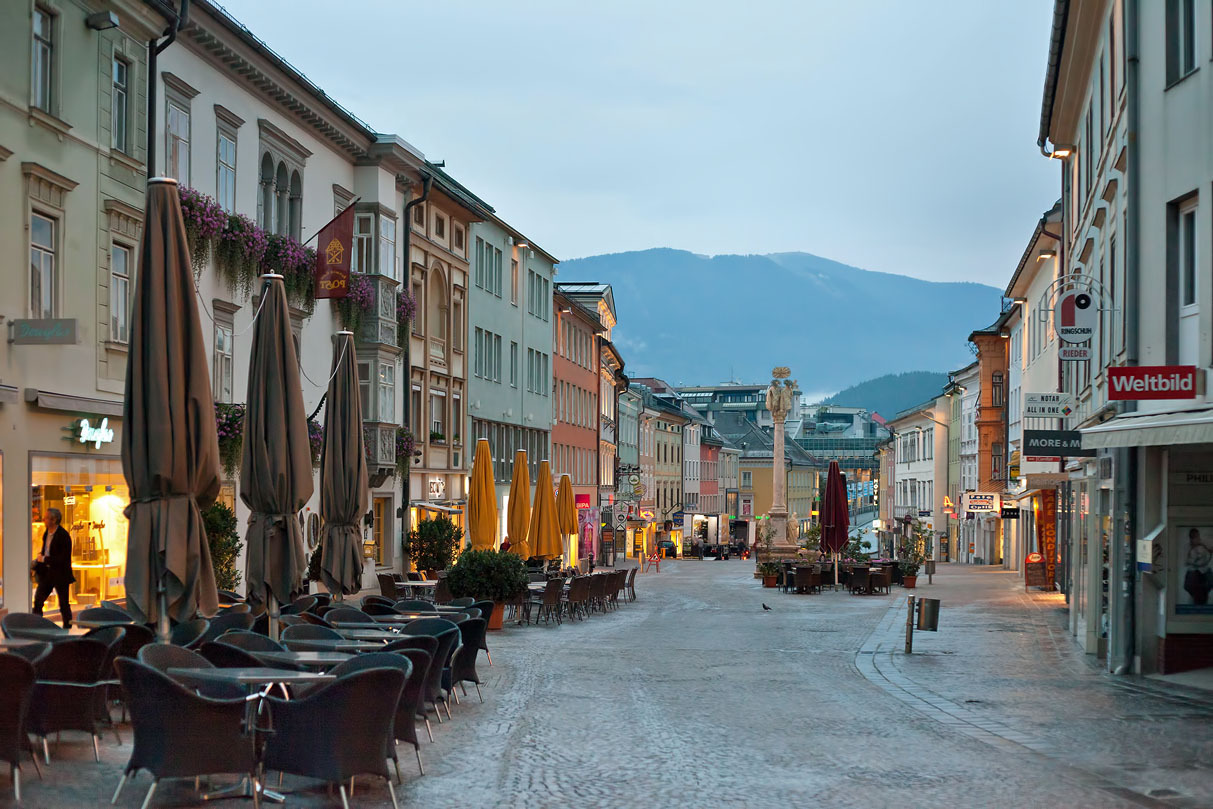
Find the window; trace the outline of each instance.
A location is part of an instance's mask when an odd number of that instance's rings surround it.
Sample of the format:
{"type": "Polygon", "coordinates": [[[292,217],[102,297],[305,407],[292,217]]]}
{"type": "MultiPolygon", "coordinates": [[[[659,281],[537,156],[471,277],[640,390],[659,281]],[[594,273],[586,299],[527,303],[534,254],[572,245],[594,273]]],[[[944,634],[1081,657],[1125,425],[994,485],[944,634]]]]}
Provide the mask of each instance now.
{"type": "Polygon", "coordinates": [[[1196,212],[1194,207],[1181,211],[1180,222],[1180,251],[1179,255],[1182,284],[1182,306],[1194,305],[1197,300],[1196,233],[1196,212]]]}
{"type": "Polygon", "coordinates": [[[445,429],[445,408],[446,398],[444,393],[440,393],[435,391],[431,391],[430,404],[430,428],[432,436],[435,440],[445,440],[446,436],[445,429]]]}
{"type": "Polygon", "coordinates": [[[114,58],[112,62],[111,113],[111,145],[113,149],[124,152],[129,151],[127,131],[128,113],[128,81],[129,67],[126,61],[120,58],[114,58]]]}
{"type": "Polygon", "coordinates": [[[434,223],[434,236],[437,238],[445,238],[446,225],[446,221],[444,217],[436,213],[434,223]]]}
{"type": "Polygon", "coordinates": [[[513,258],[511,261],[511,293],[510,300],[512,304],[516,306],[518,302],[519,268],[519,262],[513,258]]]}
{"type": "Polygon", "coordinates": [[[1177,360],[1179,364],[1192,365],[1198,364],[1200,341],[1200,296],[1209,294],[1201,289],[1197,268],[1198,257],[1197,210],[1195,200],[1179,206],[1178,213],[1175,256],[1178,266],[1179,291],[1177,360]]]}
{"type": "Polygon", "coordinates": [[[519,346],[517,342],[511,340],[510,349],[510,384],[513,388],[518,386],[518,374],[519,346]]]}
{"type": "Polygon", "coordinates": [[[1166,78],[1168,85],[1196,71],[1196,61],[1195,0],[1167,0],[1166,17],[1166,78]]]}
{"type": "Polygon", "coordinates": [[[503,252],[499,249],[494,248],[494,255],[493,278],[493,292],[498,298],[502,297],[503,284],[502,283],[503,252]]]}
{"type": "Polygon", "coordinates": [[[351,269],[355,272],[364,273],[373,273],[372,243],[374,214],[366,213],[357,213],[355,217],[353,235],[353,253],[351,269]]]}
{"type": "Polygon", "coordinates": [[[1003,477],[1003,444],[996,442],[991,444],[991,476],[992,480],[1001,480],[1003,477]]]}
{"type": "Polygon", "coordinates": [[[35,8],[33,18],[32,67],[31,104],[47,113],[52,113],[53,66],[54,58],[54,40],[53,36],[54,16],[40,8],[35,8]]]}
{"type": "Polygon", "coordinates": [[[129,306],[130,248],[117,244],[112,244],[110,262],[111,276],[109,298],[110,330],[110,339],[115,342],[127,343],[129,339],[129,306]]]}
{"type": "Polygon", "coordinates": [[[493,356],[493,382],[501,383],[502,355],[502,337],[499,335],[494,335],[493,356]]]}
{"type": "Polygon", "coordinates": [[[483,289],[485,286],[486,268],[485,264],[486,260],[486,255],[485,251],[486,245],[482,238],[477,237],[476,241],[474,263],[474,282],[477,287],[483,289]]]}
{"type": "Polygon", "coordinates": [[[358,364],[358,372],[361,412],[364,419],[369,420],[374,420],[371,395],[371,363],[368,361],[360,361],[358,364]]]}
{"type": "Polygon", "coordinates": [[[1004,400],[1004,375],[1000,372],[993,372],[991,382],[991,407],[999,407],[1003,406],[1004,400]]]}
{"type": "Polygon", "coordinates": [[[420,386],[414,385],[411,390],[410,412],[409,416],[410,430],[416,438],[419,444],[425,438],[421,435],[422,413],[422,395],[420,386]]]}
{"type": "Polygon", "coordinates": [[[190,183],[190,113],[187,107],[174,99],[169,99],[167,106],[165,170],[167,174],[186,185],[190,183]]]}
{"type": "Polygon", "coordinates": [[[213,362],[214,382],[214,396],[216,401],[222,403],[231,403],[233,396],[233,328],[231,323],[217,320],[214,326],[214,358],[213,362]]]}
{"type": "Polygon", "coordinates": [[[456,300],[453,306],[452,341],[452,345],[455,350],[463,351],[463,305],[462,300],[456,300]]]}
{"type": "Polygon", "coordinates": [[[236,181],[236,143],[234,135],[221,130],[218,134],[217,141],[217,201],[225,211],[231,212],[235,211],[236,181]]]}
{"type": "Polygon", "coordinates": [[[458,394],[452,397],[452,413],[451,418],[452,438],[455,442],[461,439],[462,420],[462,415],[461,398],[458,394]]]}
{"type": "Polygon", "coordinates": [[[396,221],[381,215],[379,229],[379,273],[393,279],[397,278],[396,268],[395,241],[396,221]]]}
{"type": "Polygon", "coordinates": [[[453,249],[457,252],[462,253],[464,249],[464,229],[459,225],[454,225],[452,231],[453,249]]]}
{"type": "Polygon", "coordinates": [[[377,420],[381,422],[389,422],[394,420],[394,402],[395,384],[394,377],[395,367],[393,362],[380,362],[378,370],[378,405],[377,420]]]}
{"type": "Polygon", "coordinates": [[[417,313],[411,323],[412,333],[419,336],[422,332],[422,319],[421,314],[424,310],[423,303],[423,287],[420,281],[415,280],[412,285],[412,291],[417,313]]]}
{"type": "Polygon", "coordinates": [[[413,209],[413,224],[424,228],[425,218],[424,204],[418,204],[413,209]]]}
{"type": "Polygon", "coordinates": [[[752,488],[752,472],[743,470],[740,474],[740,484],[742,488],[752,488]]]}
{"type": "Polygon", "coordinates": [[[34,212],[31,217],[30,238],[30,260],[31,264],[30,289],[30,310],[32,318],[52,318],[57,316],[58,307],[56,254],[57,220],[34,212]]]}
{"type": "Polygon", "coordinates": [[[484,332],[480,327],[476,327],[474,334],[473,360],[474,366],[474,375],[480,377],[484,377],[484,332]]]}

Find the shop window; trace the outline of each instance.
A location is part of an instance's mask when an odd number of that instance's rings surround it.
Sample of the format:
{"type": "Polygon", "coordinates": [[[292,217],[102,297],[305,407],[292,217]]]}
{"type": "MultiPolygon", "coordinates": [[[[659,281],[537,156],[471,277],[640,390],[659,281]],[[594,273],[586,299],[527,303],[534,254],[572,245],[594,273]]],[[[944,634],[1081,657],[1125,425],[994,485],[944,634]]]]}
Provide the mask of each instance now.
{"type": "MultiPolygon", "coordinates": [[[[96,606],[101,600],[124,597],[124,584],[128,522],[123,512],[129,503],[129,493],[119,459],[83,455],[51,455],[31,454],[30,533],[31,560],[41,552],[46,526],[45,517],[48,509],[56,507],[62,514],[62,525],[72,537],[72,565],[77,581],[71,586],[70,597],[76,607],[96,606]]],[[[48,601],[47,612],[58,611],[58,605],[48,601]]]]}
{"type": "Polygon", "coordinates": [[[369,533],[369,541],[364,546],[364,556],[374,560],[376,565],[381,566],[389,563],[388,545],[391,534],[392,499],[388,497],[374,497],[372,505],[372,523],[369,533]]]}

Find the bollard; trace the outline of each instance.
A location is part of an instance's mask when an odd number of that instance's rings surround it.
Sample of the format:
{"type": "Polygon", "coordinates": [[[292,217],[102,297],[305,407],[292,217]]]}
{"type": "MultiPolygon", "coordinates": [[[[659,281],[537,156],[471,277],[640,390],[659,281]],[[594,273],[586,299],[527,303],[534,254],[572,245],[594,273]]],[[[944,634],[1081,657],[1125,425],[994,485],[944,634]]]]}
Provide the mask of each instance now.
{"type": "Polygon", "coordinates": [[[928,585],[932,584],[932,578],[936,570],[936,564],[935,560],[927,560],[925,563],[926,570],[928,577],[928,585]]]}
{"type": "Polygon", "coordinates": [[[940,600],[931,598],[924,598],[920,597],[918,600],[918,614],[917,629],[927,631],[937,631],[939,618],[940,600]]]}
{"type": "Polygon", "coordinates": [[[914,616],[915,596],[907,596],[907,603],[906,635],[905,648],[905,654],[912,654],[912,645],[914,622],[913,620],[914,616]]]}

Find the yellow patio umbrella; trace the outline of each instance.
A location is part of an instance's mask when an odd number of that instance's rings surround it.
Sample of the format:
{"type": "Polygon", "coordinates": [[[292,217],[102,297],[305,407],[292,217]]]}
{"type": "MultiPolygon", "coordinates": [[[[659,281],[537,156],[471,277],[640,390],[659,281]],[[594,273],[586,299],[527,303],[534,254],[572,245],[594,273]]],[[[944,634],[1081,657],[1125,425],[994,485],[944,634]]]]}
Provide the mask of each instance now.
{"type": "Polygon", "coordinates": [[[557,511],[549,462],[544,460],[540,464],[533,509],[531,513],[529,536],[534,546],[533,555],[539,558],[548,559],[562,557],[562,547],[559,536],[559,526],[557,520],[557,511]]]}
{"type": "Polygon", "coordinates": [[[482,438],[478,440],[472,471],[468,496],[468,525],[471,548],[475,550],[495,550],[497,543],[497,525],[498,515],[495,499],[496,495],[493,476],[490,445],[487,439],[482,438]]]}
{"type": "Polygon", "coordinates": [[[571,566],[576,566],[578,557],[578,521],[574,495],[570,476],[565,474],[560,477],[559,489],[556,501],[558,527],[563,539],[571,535],[572,539],[568,541],[568,550],[566,554],[566,565],[571,566]]]}
{"type": "Polygon", "coordinates": [[[531,556],[530,545],[528,541],[529,526],[531,514],[530,499],[530,484],[526,450],[517,450],[515,458],[508,505],[507,525],[508,531],[509,551],[525,559],[531,556]]]}

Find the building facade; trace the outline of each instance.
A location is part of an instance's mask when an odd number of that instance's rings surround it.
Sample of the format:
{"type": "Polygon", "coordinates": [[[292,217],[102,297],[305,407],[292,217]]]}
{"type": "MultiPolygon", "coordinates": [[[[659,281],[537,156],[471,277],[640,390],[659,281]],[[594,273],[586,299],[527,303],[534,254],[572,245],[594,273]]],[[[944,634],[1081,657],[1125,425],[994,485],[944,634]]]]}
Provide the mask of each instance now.
{"type": "Polygon", "coordinates": [[[946,493],[950,404],[946,395],[941,395],[901,413],[888,424],[894,435],[895,468],[894,520],[902,522],[918,520],[930,531],[935,540],[933,547],[925,549],[929,558],[936,558],[940,537],[946,537],[946,522],[943,518],[943,503],[946,493]]]}
{"type": "Polygon", "coordinates": [[[552,360],[553,392],[552,461],[557,474],[568,474],[571,478],[579,516],[579,557],[600,559],[599,480],[599,345],[598,336],[603,328],[597,311],[587,307],[558,291],[552,292],[554,356],[552,360]]]}
{"type": "MultiPolygon", "coordinates": [[[[1007,344],[1010,338],[1006,325],[1010,315],[1004,311],[990,327],[972,332],[969,339],[976,346],[978,358],[979,390],[974,412],[977,437],[977,493],[992,495],[997,506],[1006,485],[1008,460],[1006,411],[1007,389],[1007,344]]],[[[997,510],[976,512],[977,527],[976,556],[983,564],[1001,564],[1003,559],[1002,524],[999,514],[997,510]]]]}
{"type": "Polygon", "coordinates": [[[471,226],[468,240],[471,251],[472,281],[468,291],[468,328],[471,357],[467,402],[472,436],[463,459],[466,470],[471,470],[476,440],[486,437],[491,448],[499,519],[498,540],[506,536],[509,496],[516,450],[527,450],[532,499],[540,461],[549,458],[552,421],[552,391],[550,381],[539,374],[552,366],[553,334],[549,297],[557,260],[500,219],[491,215],[471,226]]]}

